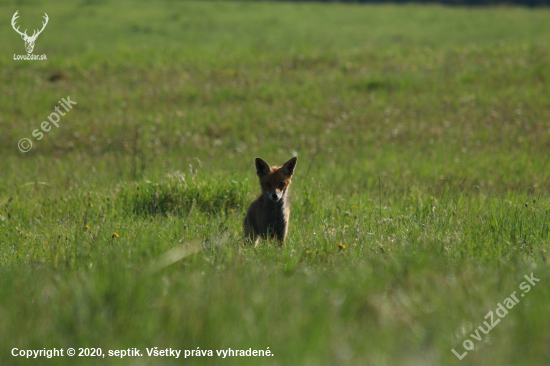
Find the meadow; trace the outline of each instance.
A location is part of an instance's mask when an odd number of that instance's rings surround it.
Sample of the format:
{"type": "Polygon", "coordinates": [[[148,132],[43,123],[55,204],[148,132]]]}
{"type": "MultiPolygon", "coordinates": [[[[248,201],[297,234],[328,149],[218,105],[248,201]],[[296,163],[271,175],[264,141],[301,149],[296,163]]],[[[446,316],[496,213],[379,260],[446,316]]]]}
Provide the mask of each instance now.
{"type": "Polygon", "coordinates": [[[1,2],[0,57],[0,365],[361,365],[546,365],[550,363],[550,166],[550,9],[513,7],[467,8],[432,5],[370,5],[327,3],[130,1],[7,1],[1,2]],[[242,222],[249,204],[260,193],[253,160],[258,156],[277,166],[297,155],[298,162],[291,188],[291,229],[284,248],[263,240],[257,249],[242,243],[242,222]],[[30,359],[12,356],[13,350],[69,349],[140,350],[144,357],[65,357],[30,359]],[[48,25],[36,41],[34,55],[47,54],[47,61],[15,61],[12,55],[25,55],[24,42],[8,23],[17,9],[22,29],[40,28],[44,11],[50,16],[48,25]],[[32,134],[64,97],[78,103],[38,141],[32,134]],[[216,350],[270,350],[272,357],[216,356],[216,350]],[[183,350],[180,358],[146,356],[146,348],[183,350]],[[501,318],[496,309],[514,294],[519,301],[501,318]],[[212,350],[215,356],[192,356],[182,360],[185,350],[212,350]],[[17,147],[21,138],[31,139],[33,148],[24,154],[17,147]],[[524,292],[527,274],[540,280],[524,292]]]}

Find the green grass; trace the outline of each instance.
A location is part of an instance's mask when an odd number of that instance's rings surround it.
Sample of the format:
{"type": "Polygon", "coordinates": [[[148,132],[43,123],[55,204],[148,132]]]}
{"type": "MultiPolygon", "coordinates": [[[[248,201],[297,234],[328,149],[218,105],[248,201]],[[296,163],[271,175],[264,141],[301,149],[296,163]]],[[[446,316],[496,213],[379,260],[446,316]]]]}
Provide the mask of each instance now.
{"type": "Polygon", "coordinates": [[[550,360],[550,291],[546,285],[550,280],[550,176],[549,157],[550,10],[543,8],[467,8],[432,6],[247,2],[41,1],[34,4],[9,1],[0,5],[5,25],[0,33],[0,365],[169,365],[176,364],[293,365],[547,365],[550,360]],[[254,165],[256,155],[277,166],[296,155],[299,159],[291,190],[291,230],[284,248],[264,241],[257,249],[242,245],[242,221],[247,208],[259,191],[254,165]],[[55,348],[141,349],[213,350],[214,357],[193,357],[189,360],[150,357],[25,359],[11,356],[11,350],[55,348]],[[12,55],[25,54],[23,42],[7,21],[18,9],[22,28],[38,27],[45,11],[51,20],[36,42],[34,54],[46,54],[49,61],[14,61],[12,55]],[[520,300],[491,332],[477,341],[469,336],[514,290],[520,300]],[[78,103],[40,141],[31,136],[61,99],[69,96],[78,103]],[[274,357],[217,357],[215,349],[268,349],[274,357]],[[531,272],[541,281],[521,298],[519,286],[531,272]],[[476,346],[460,362],[450,349],[463,353],[466,338],[476,346]],[[21,138],[31,138],[33,150],[21,154],[16,145],[21,138]]]}

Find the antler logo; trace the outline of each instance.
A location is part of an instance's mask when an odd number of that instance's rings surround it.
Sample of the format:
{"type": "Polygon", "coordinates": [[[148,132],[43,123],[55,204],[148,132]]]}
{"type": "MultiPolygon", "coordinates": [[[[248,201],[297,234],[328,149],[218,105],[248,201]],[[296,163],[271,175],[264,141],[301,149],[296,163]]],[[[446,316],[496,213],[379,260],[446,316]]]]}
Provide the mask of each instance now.
{"type": "Polygon", "coordinates": [[[18,17],[18,12],[17,10],[13,17],[11,23],[14,30],[21,35],[21,36],[25,42],[25,47],[28,54],[32,53],[35,43],[36,39],[41,32],[43,31],[47,24],[49,19],[46,13],[45,14],[44,19],[45,17],[45,22],[43,22],[43,26],[41,30],[40,31],[34,30],[33,35],[29,37],[26,33],[26,29],[24,33],[19,31],[19,27],[16,28],[16,20],[19,16],[18,17]]]}

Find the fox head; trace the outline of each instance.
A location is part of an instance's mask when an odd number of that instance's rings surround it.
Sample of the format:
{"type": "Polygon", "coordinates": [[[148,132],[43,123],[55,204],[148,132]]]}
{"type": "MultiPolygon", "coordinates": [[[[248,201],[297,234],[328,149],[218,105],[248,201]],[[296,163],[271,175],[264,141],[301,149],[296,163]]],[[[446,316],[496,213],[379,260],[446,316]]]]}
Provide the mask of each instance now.
{"type": "Polygon", "coordinates": [[[283,198],[286,193],[296,166],[297,161],[297,157],[294,157],[288,161],[281,167],[270,167],[269,164],[260,158],[256,158],[255,161],[256,168],[263,194],[270,200],[274,202],[277,202],[283,198]]]}

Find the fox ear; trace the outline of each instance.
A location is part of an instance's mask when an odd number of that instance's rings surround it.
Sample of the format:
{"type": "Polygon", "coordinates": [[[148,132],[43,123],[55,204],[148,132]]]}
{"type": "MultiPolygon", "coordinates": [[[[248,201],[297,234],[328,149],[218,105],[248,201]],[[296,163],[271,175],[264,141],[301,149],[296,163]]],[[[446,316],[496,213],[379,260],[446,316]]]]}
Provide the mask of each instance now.
{"type": "Polygon", "coordinates": [[[288,161],[282,166],[283,172],[289,176],[292,176],[297,163],[297,157],[294,157],[288,161]]]}
{"type": "Polygon", "coordinates": [[[257,172],[257,175],[261,177],[262,176],[267,175],[270,171],[271,173],[271,169],[269,165],[269,164],[262,159],[260,158],[256,158],[255,160],[255,164],[257,172]]]}

